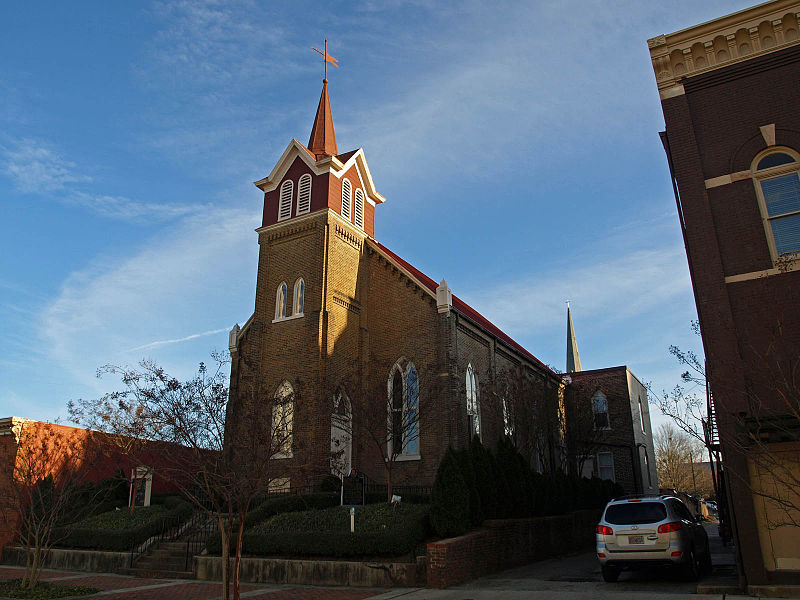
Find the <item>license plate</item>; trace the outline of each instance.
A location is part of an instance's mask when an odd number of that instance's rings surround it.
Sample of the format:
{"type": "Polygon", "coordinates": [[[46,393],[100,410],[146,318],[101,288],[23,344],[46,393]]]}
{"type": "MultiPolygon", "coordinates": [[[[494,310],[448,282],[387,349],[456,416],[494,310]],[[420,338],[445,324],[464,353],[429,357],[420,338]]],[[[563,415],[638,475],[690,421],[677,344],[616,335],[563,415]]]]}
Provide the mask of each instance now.
{"type": "Polygon", "coordinates": [[[629,536],[629,544],[644,544],[644,537],[641,535],[638,535],[634,536],[629,536]]]}

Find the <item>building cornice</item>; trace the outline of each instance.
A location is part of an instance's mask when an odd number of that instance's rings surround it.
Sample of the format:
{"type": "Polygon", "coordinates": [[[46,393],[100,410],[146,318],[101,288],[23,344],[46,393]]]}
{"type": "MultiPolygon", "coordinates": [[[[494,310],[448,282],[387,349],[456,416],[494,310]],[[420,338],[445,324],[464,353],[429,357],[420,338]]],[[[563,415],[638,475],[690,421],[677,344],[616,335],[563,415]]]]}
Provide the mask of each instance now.
{"type": "Polygon", "coordinates": [[[684,94],[682,80],[686,77],[708,72],[791,46],[800,44],[800,2],[796,0],[774,0],[670,34],[661,35],[647,40],[661,100],[684,94]]]}

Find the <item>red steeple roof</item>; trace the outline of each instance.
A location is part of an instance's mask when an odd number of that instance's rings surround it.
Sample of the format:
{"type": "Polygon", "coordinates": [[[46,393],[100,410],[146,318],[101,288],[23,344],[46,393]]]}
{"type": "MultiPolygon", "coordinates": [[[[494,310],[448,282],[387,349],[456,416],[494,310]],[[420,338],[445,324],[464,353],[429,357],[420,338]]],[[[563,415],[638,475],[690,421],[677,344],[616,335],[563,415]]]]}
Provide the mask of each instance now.
{"type": "Polygon", "coordinates": [[[315,119],[309,140],[308,148],[318,159],[326,155],[335,157],[338,153],[334,128],[327,87],[328,80],[324,78],[322,91],[315,119]]]}

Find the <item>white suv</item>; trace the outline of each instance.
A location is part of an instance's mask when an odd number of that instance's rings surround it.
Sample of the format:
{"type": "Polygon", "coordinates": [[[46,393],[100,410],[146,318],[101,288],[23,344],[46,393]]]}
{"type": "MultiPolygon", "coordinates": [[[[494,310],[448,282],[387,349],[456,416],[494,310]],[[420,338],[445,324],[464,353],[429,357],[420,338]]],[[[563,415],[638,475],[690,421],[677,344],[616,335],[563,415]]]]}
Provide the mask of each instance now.
{"type": "Polygon", "coordinates": [[[696,580],[701,572],[709,573],[711,569],[711,559],[707,535],[698,516],[694,518],[682,501],[672,495],[627,497],[615,499],[608,503],[596,528],[596,550],[605,582],[615,582],[622,570],[657,565],[681,566],[687,578],[696,580]]]}

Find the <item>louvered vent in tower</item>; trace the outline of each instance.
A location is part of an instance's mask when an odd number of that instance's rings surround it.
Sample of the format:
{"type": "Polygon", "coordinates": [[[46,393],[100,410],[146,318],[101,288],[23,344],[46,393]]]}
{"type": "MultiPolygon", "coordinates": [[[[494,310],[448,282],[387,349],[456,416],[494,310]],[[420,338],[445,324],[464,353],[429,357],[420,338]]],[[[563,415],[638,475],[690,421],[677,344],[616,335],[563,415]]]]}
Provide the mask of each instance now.
{"type": "Polygon", "coordinates": [[[291,180],[287,180],[281,185],[280,192],[280,196],[278,214],[278,221],[284,220],[291,217],[293,189],[293,183],[291,180]]]}
{"type": "Polygon", "coordinates": [[[354,210],[355,224],[359,227],[363,229],[364,223],[364,199],[362,190],[360,188],[355,191],[355,205],[354,210]]]}
{"type": "Polygon", "coordinates": [[[307,214],[310,210],[311,200],[311,189],[312,179],[310,174],[304,174],[299,180],[298,186],[297,215],[307,214]]]}
{"type": "Polygon", "coordinates": [[[343,178],[342,187],[342,202],[341,213],[344,218],[349,221],[351,220],[351,213],[350,209],[352,194],[351,184],[349,180],[343,178]]]}

